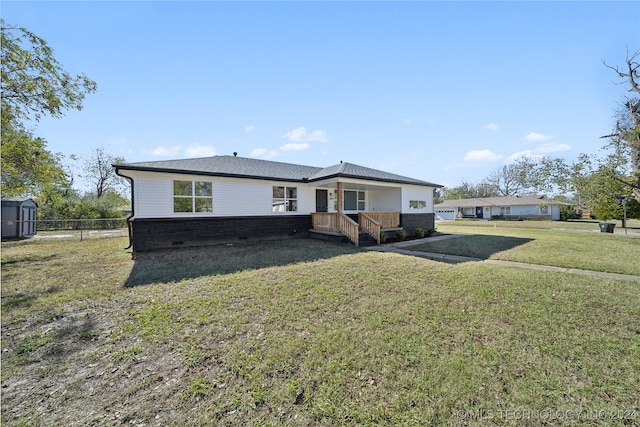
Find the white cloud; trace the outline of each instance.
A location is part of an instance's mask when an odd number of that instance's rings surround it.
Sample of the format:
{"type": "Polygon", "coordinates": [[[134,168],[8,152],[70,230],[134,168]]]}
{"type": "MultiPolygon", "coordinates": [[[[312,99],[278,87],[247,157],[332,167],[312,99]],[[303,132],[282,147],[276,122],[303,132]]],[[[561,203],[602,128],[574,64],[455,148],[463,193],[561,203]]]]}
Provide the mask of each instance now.
{"type": "Polygon", "coordinates": [[[154,156],[159,156],[163,157],[168,156],[173,156],[173,157],[177,156],[182,148],[181,144],[175,146],[169,146],[171,147],[161,146],[156,148],[152,150],[151,154],[154,156]]]}
{"type": "Polygon", "coordinates": [[[535,149],[536,152],[543,153],[551,153],[556,152],[567,151],[571,150],[571,146],[566,144],[565,144],[546,143],[539,146],[535,149]]]}
{"type": "Polygon", "coordinates": [[[545,143],[547,144],[542,144],[532,150],[530,149],[514,153],[506,157],[505,162],[506,164],[513,163],[520,159],[525,158],[540,159],[546,156],[544,154],[571,150],[571,146],[566,144],[559,144],[545,143]]]}
{"type": "Polygon", "coordinates": [[[490,150],[487,149],[483,150],[474,150],[470,151],[466,154],[464,158],[464,162],[469,163],[485,163],[494,162],[498,160],[503,157],[501,155],[493,152],[490,150]]]}
{"type": "Polygon", "coordinates": [[[185,151],[185,155],[188,157],[208,157],[215,156],[218,154],[216,150],[213,146],[202,145],[197,143],[193,143],[185,151]]]}
{"type": "Polygon", "coordinates": [[[412,120],[410,118],[406,118],[403,120],[403,124],[406,125],[410,125],[412,124],[412,120]]]}
{"type": "Polygon", "coordinates": [[[306,142],[325,142],[328,140],[324,131],[322,130],[315,130],[311,133],[308,133],[305,127],[299,127],[301,128],[294,129],[284,134],[282,138],[285,138],[291,142],[297,143],[306,142]]]}
{"type": "Polygon", "coordinates": [[[500,130],[500,127],[495,123],[489,123],[484,126],[485,130],[486,129],[494,131],[500,130]]]}
{"type": "Polygon", "coordinates": [[[517,152],[510,155],[506,157],[505,162],[505,164],[515,163],[517,161],[521,159],[528,158],[533,159],[542,158],[543,156],[539,154],[534,153],[534,151],[530,150],[525,150],[523,151],[517,152]]]}
{"type": "Polygon", "coordinates": [[[255,148],[250,152],[250,156],[253,157],[257,157],[267,159],[269,159],[277,156],[277,154],[278,154],[276,150],[268,150],[265,148],[255,148]]]}
{"type": "Polygon", "coordinates": [[[527,141],[531,142],[535,142],[546,141],[552,138],[552,136],[534,132],[530,132],[529,134],[525,135],[524,139],[527,141]]]}
{"type": "Polygon", "coordinates": [[[244,131],[248,133],[252,132],[255,128],[255,126],[251,125],[244,127],[244,131]]]}
{"type": "Polygon", "coordinates": [[[307,142],[297,143],[292,142],[284,145],[280,147],[280,150],[285,151],[290,151],[305,150],[310,148],[310,146],[307,142]]]}

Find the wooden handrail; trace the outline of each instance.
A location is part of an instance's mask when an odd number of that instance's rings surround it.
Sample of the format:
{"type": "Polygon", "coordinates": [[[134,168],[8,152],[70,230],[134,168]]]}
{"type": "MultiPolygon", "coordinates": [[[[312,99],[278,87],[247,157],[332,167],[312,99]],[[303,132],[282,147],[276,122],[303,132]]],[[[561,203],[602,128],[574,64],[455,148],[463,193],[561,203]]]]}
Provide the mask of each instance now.
{"type": "Polygon", "coordinates": [[[358,223],[360,224],[360,228],[366,232],[370,235],[376,240],[377,244],[380,244],[380,234],[381,224],[377,221],[369,216],[368,213],[364,213],[360,212],[358,216],[358,223]]]}
{"type": "Polygon", "coordinates": [[[339,213],[337,216],[338,220],[338,224],[340,231],[348,237],[355,245],[355,246],[359,246],[359,227],[358,223],[353,220],[343,213],[339,213]]]}
{"type": "Polygon", "coordinates": [[[312,225],[313,229],[334,232],[338,232],[343,234],[351,240],[357,246],[359,246],[359,224],[343,213],[331,212],[329,213],[312,213],[312,225]]]}
{"type": "Polygon", "coordinates": [[[313,229],[332,232],[338,232],[343,234],[349,238],[356,246],[359,246],[359,239],[358,232],[361,229],[369,234],[380,244],[380,233],[381,229],[390,228],[395,228],[400,226],[400,212],[387,212],[376,211],[372,212],[360,212],[358,216],[358,223],[343,213],[333,212],[319,212],[311,213],[313,229]]]}

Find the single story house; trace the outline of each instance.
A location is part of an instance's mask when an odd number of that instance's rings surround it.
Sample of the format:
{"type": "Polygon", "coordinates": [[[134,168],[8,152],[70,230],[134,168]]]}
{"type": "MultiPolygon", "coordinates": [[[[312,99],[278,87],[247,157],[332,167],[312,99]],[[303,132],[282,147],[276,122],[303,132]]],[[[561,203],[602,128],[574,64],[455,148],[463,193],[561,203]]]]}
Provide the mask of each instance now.
{"type": "Polygon", "coordinates": [[[512,196],[447,200],[435,205],[436,220],[451,220],[462,218],[490,219],[496,216],[501,216],[507,219],[539,219],[560,220],[560,206],[572,204],[552,200],[543,195],[528,195],[524,196],[512,196]]]}
{"type": "Polygon", "coordinates": [[[31,237],[36,235],[37,213],[37,204],[32,198],[1,198],[1,235],[2,239],[17,239],[31,237]]]}
{"type": "Polygon", "coordinates": [[[411,234],[416,228],[430,229],[434,227],[433,190],[441,185],[344,162],[324,168],[240,157],[230,156],[118,164],[113,165],[117,174],[131,183],[132,213],[128,219],[130,244],[136,252],[180,246],[190,246],[299,237],[324,234],[345,235],[358,246],[363,232],[371,236],[379,244],[380,230],[402,227],[411,234]]]}

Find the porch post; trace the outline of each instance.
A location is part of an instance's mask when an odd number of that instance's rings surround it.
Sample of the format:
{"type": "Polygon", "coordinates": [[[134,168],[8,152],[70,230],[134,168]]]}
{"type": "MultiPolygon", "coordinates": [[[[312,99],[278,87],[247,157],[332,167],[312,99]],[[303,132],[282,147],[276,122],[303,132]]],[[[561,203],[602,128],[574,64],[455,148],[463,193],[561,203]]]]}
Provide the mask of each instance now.
{"type": "Polygon", "coordinates": [[[338,212],[340,215],[343,211],[343,189],[342,182],[338,181],[337,184],[337,196],[338,212]]]}

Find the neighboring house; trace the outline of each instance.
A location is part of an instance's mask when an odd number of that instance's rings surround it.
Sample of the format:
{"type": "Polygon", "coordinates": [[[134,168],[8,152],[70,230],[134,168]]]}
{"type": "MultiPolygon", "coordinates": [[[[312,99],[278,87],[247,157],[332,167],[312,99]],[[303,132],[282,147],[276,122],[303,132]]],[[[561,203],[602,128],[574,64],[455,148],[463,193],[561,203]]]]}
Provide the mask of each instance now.
{"type": "Polygon", "coordinates": [[[436,220],[453,220],[459,218],[469,218],[490,219],[496,216],[502,216],[506,219],[539,219],[560,220],[560,206],[572,204],[552,200],[543,195],[529,195],[525,196],[514,196],[447,200],[435,206],[436,220]]]}
{"type": "Polygon", "coordinates": [[[31,198],[1,198],[1,238],[16,239],[30,237],[36,235],[37,210],[37,205],[31,198]]]}
{"type": "Polygon", "coordinates": [[[325,168],[238,157],[234,155],[192,159],[145,162],[113,165],[117,174],[128,179],[132,187],[132,214],[129,219],[130,244],[136,252],[163,248],[309,236],[313,234],[344,235],[358,245],[362,231],[367,232],[379,243],[380,230],[404,227],[409,233],[418,228],[430,229],[434,227],[433,190],[441,185],[348,163],[341,163],[325,168]]]}

